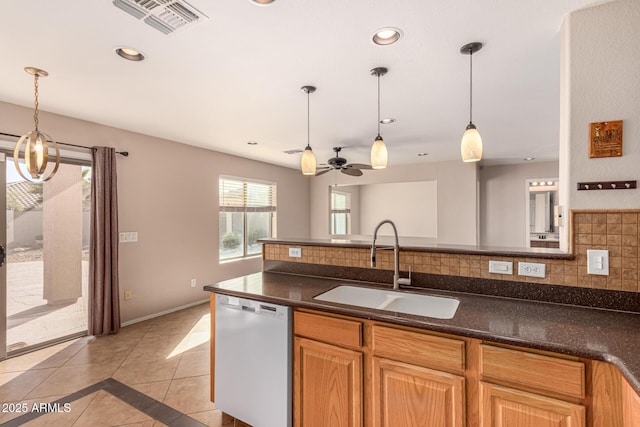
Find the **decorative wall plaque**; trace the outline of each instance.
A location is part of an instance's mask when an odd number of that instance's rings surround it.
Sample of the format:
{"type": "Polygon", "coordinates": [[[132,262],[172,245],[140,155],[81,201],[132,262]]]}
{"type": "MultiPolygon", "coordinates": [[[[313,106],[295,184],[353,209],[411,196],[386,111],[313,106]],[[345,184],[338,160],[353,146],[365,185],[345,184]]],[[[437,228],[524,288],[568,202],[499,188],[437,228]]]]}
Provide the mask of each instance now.
{"type": "Polygon", "coordinates": [[[590,123],[590,135],[589,158],[613,157],[622,156],[622,146],[623,124],[623,120],[614,121],[590,123]]]}

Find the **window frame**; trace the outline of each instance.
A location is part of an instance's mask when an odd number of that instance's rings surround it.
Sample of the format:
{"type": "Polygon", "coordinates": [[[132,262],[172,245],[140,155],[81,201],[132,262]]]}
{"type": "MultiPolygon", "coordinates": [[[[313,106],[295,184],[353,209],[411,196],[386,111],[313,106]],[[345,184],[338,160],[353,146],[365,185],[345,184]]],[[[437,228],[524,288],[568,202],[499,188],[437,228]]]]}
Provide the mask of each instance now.
{"type": "Polygon", "coordinates": [[[343,236],[351,234],[351,193],[348,192],[344,192],[333,189],[330,193],[330,235],[343,236]],[[337,221],[336,219],[338,215],[344,215],[345,221],[345,233],[336,233],[337,221]],[[341,209],[335,208],[335,196],[345,196],[345,207],[341,209]]]}
{"type": "Polygon", "coordinates": [[[219,207],[218,222],[218,255],[220,263],[260,257],[262,254],[262,245],[257,253],[249,253],[249,213],[259,213],[261,212],[270,213],[268,229],[266,237],[276,237],[277,203],[277,183],[263,180],[225,175],[220,175],[218,179],[218,203],[219,207]],[[220,217],[222,213],[242,213],[242,250],[240,255],[226,257],[222,258],[221,242],[220,217]],[[229,198],[226,204],[223,192],[224,188],[224,183],[229,181],[229,187],[233,190],[234,186],[240,188],[237,184],[241,184],[242,194],[241,198],[235,197],[229,198]],[[263,186],[267,187],[266,204],[260,204],[257,200],[261,198],[260,194],[251,196],[250,185],[263,186]]]}

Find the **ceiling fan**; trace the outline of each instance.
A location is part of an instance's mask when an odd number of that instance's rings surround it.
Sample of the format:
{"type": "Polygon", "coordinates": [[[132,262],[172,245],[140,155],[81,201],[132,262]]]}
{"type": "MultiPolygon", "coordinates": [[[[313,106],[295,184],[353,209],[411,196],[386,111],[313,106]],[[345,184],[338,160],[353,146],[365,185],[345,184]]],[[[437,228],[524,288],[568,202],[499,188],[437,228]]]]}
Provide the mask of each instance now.
{"type": "Polygon", "coordinates": [[[316,177],[332,170],[338,170],[343,173],[348,175],[355,176],[359,176],[363,175],[362,170],[372,169],[372,166],[367,164],[354,163],[348,164],[346,159],[339,156],[339,154],[343,147],[334,147],[333,150],[336,154],[336,156],[327,160],[328,166],[317,169],[316,177]]]}

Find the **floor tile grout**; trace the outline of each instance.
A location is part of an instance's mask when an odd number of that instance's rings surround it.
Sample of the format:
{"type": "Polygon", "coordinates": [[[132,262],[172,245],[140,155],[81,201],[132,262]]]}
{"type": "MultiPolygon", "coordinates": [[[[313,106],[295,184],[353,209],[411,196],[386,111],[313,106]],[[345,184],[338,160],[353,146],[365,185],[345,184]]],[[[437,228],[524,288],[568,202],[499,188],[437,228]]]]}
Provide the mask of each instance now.
{"type": "MultiPolygon", "coordinates": [[[[101,373],[110,374],[108,378],[97,383],[112,384],[119,383],[133,395],[142,397],[178,413],[178,418],[187,425],[203,426],[205,425],[188,416],[187,411],[195,409],[197,414],[219,427],[221,414],[208,400],[208,387],[204,387],[204,378],[193,383],[188,381],[209,375],[208,368],[206,373],[201,368],[208,358],[208,341],[201,341],[202,332],[207,332],[207,328],[194,329],[208,314],[208,305],[204,304],[195,311],[176,318],[156,318],[147,325],[135,327],[121,335],[115,334],[114,338],[104,337],[105,341],[100,343],[101,337],[85,337],[70,345],[54,352],[43,353],[41,360],[28,358],[23,366],[35,365],[26,370],[1,372],[5,373],[18,372],[16,378],[26,373],[51,368],[51,372],[25,391],[17,388],[25,399],[43,385],[41,392],[50,396],[67,395],[53,402],[60,401],[77,393],[58,393],[57,390],[74,390],[65,384],[64,377],[77,368],[86,370],[87,375],[104,378],[101,373]],[[197,385],[199,403],[184,401],[184,388],[186,383],[188,388],[197,385]],[[109,352],[111,347],[106,339],[114,339],[113,353],[117,362],[111,366],[101,354],[103,344],[105,352],[109,352]],[[165,374],[152,373],[156,367],[154,360],[171,362],[162,366],[165,374]],[[158,387],[142,387],[146,392],[156,396],[156,399],[134,388],[158,383],[158,387]],[[128,364],[134,371],[123,371],[118,380],[112,377],[128,364]],[[165,350],[176,354],[169,359],[164,355],[165,350]],[[166,373],[167,379],[144,381],[147,378],[162,378],[166,373]],[[184,354],[198,354],[187,359],[184,354]],[[132,385],[126,384],[137,380],[144,380],[132,385]],[[136,365],[149,364],[148,369],[136,365]],[[167,382],[166,388],[162,388],[162,382],[167,382]],[[46,367],[48,359],[52,366],[46,367]],[[163,336],[163,329],[166,325],[167,329],[163,336]],[[106,372],[100,365],[107,366],[106,372]],[[138,350],[138,357],[132,358],[138,350]],[[181,343],[187,343],[186,347],[182,347],[181,343]],[[212,409],[202,409],[209,405],[212,409]],[[197,363],[193,368],[191,362],[197,363]],[[51,379],[50,384],[44,384],[51,379]],[[93,370],[93,366],[99,367],[93,370]],[[192,345],[190,339],[194,340],[192,345]]],[[[73,421],[74,426],[80,421],[96,399],[94,395],[73,421]]],[[[18,419],[23,420],[22,416],[8,421],[1,427],[16,425],[18,419]]],[[[28,399],[45,402],[50,397],[41,396],[28,399]]],[[[135,406],[116,396],[130,406],[135,406]]],[[[151,417],[156,421],[164,421],[151,417]]]]}

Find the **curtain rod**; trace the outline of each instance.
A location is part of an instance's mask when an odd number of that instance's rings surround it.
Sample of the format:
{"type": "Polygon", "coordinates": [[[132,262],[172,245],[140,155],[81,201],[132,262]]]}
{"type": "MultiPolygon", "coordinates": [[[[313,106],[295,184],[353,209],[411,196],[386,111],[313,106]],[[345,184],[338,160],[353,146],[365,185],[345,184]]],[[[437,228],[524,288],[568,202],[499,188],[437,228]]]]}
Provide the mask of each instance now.
{"type": "MultiPolygon", "coordinates": [[[[95,147],[91,147],[79,145],[57,141],[56,142],[57,144],[74,147],[79,148],[89,149],[90,150],[94,148],[95,147]]],[[[21,137],[18,135],[0,132],[0,136],[5,136],[19,138],[21,137]]],[[[128,151],[116,151],[117,154],[120,154],[126,157],[130,156],[128,151]]]]}

